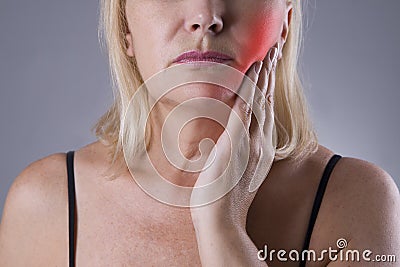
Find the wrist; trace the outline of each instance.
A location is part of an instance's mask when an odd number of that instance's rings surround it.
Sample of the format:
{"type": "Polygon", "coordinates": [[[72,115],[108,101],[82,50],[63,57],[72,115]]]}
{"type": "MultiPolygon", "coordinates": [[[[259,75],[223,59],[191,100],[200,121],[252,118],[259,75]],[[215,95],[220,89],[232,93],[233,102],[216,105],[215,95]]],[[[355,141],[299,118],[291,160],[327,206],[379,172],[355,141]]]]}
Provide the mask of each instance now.
{"type": "Polygon", "coordinates": [[[217,231],[237,231],[246,229],[246,217],[240,217],[236,216],[236,217],[229,216],[229,214],[223,214],[215,212],[208,210],[209,211],[203,210],[192,210],[192,214],[191,212],[192,220],[193,224],[196,230],[201,228],[202,229],[209,229],[217,231]]]}
{"type": "Polygon", "coordinates": [[[224,218],[220,216],[213,216],[209,214],[202,216],[198,214],[192,217],[192,221],[196,232],[202,235],[206,234],[207,235],[229,235],[238,233],[245,229],[245,227],[242,227],[241,224],[236,223],[229,218],[224,218]]]}
{"type": "Polygon", "coordinates": [[[194,227],[195,231],[196,237],[198,244],[203,246],[211,243],[222,247],[226,245],[226,244],[237,243],[243,233],[242,229],[233,225],[228,225],[214,224],[210,225],[210,224],[201,223],[194,227]]]}

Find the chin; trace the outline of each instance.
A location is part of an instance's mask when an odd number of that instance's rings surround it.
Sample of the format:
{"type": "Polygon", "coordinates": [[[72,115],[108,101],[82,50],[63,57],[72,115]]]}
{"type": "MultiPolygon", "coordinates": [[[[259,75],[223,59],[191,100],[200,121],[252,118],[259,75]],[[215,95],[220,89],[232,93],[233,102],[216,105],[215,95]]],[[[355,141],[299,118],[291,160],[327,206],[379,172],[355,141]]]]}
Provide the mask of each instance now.
{"type": "Polygon", "coordinates": [[[190,100],[194,100],[194,102],[196,98],[202,99],[207,98],[218,100],[230,106],[232,106],[236,96],[236,93],[226,88],[219,86],[211,84],[192,84],[188,85],[181,86],[173,90],[166,95],[161,99],[161,103],[166,101],[170,103],[174,103],[174,105],[178,105],[186,101],[190,100]]]}
{"type": "Polygon", "coordinates": [[[197,118],[206,118],[218,122],[222,125],[226,125],[227,118],[232,111],[232,108],[236,99],[236,93],[228,89],[218,86],[210,84],[191,84],[176,88],[160,99],[157,103],[160,104],[160,110],[164,116],[167,116],[176,123],[184,125],[185,123],[197,118]]]}
{"type": "Polygon", "coordinates": [[[219,86],[211,84],[195,84],[191,85],[187,85],[183,88],[177,89],[182,92],[181,96],[186,100],[189,99],[200,98],[204,97],[205,98],[211,98],[219,100],[225,102],[229,102],[233,100],[235,98],[236,94],[235,92],[229,89],[219,86]]]}

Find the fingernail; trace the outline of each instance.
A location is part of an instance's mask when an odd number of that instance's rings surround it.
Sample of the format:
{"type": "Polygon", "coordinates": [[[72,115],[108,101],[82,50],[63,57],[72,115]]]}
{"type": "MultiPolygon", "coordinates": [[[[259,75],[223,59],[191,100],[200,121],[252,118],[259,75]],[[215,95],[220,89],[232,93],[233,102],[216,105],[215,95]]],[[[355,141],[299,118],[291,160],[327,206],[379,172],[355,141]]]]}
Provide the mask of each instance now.
{"type": "Polygon", "coordinates": [[[256,61],[255,70],[256,74],[258,75],[260,73],[263,62],[262,61],[258,61],[257,63],[256,61]]]}
{"type": "Polygon", "coordinates": [[[270,55],[270,62],[274,62],[275,59],[277,55],[278,49],[275,47],[274,47],[271,52],[270,55]]]}

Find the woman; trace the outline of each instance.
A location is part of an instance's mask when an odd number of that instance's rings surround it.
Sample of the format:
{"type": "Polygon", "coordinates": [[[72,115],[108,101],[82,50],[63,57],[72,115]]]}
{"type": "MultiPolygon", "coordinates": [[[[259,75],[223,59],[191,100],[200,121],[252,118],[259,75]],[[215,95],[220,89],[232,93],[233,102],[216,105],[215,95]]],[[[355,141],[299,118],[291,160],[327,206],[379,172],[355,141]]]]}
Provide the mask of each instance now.
{"type": "MultiPolygon", "coordinates": [[[[17,177],[8,194],[0,230],[0,266],[64,266],[75,261],[78,266],[268,266],[298,266],[300,262],[284,255],[277,256],[277,250],[314,250],[317,255],[325,255],[319,260],[308,259],[307,266],[365,266],[366,260],[348,262],[320,253],[331,248],[345,251],[370,249],[374,255],[396,254],[400,251],[399,192],[391,177],[376,165],[357,159],[334,156],[333,152],[318,144],[308,117],[296,69],[301,27],[301,10],[299,1],[272,0],[189,1],[103,0],[102,5],[102,19],[116,91],[115,103],[95,126],[99,141],[68,154],[54,154],[31,164],[17,177]],[[247,75],[257,86],[244,82],[236,91],[207,84],[185,85],[167,93],[149,113],[151,96],[158,92],[150,89],[139,95],[141,84],[168,67],[187,73],[187,65],[200,66],[199,71],[210,66],[198,64],[199,60],[213,61],[227,67],[218,69],[217,74],[234,69],[247,75]],[[186,124],[179,135],[179,149],[186,158],[177,168],[168,161],[161,127],[175,107],[180,106],[188,100],[206,98],[211,105],[213,99],[223,102],[233,110],[228,114],[222,109],[223,123],[201,118],[186,124]],[[228,177],[236,181],[228,186],[228,192],[218,192],[210,198],[207,194],[183,196],[184,201],[179,202],[180,191],[165,191],[156,197],[147,183],[151,170],[140,157],[142,141],[146,141],[147,154],[158,173],[168,181],[179,186],[196,187],[214,181],[225,164],[242,167],[243,159],[226,156],[228,137],[234,155],[247,155],[242,168],[228,177]],[[205,165],[214,154],[216,158],[208,169],[200,172],[182,171],[181,167],[199,159],[205,165]],[[217,150],[202,142],[206,138],[216,143],[217,150]],[[274,143],[274,121],[277,139],[274,143]],[[345,246],[337,240],[348,242],[345,246]]],[[[167,127],[167,140],[172,141],[174,127],[167,127]]]]}

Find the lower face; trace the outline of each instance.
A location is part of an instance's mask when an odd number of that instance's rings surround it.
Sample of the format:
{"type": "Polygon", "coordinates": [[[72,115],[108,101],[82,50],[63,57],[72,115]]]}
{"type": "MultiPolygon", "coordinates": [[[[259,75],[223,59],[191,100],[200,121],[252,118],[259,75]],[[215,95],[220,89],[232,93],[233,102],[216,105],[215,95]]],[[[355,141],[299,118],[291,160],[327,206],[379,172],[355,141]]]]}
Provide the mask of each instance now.
{"type": "MultiPolygon", "coordinates": [[[[286,14],[286,0],[232,0],[226,1],[178,0],[126,0],[126,15],[130,34],[127,37],[131,43],[131,52],[135,57],[139,71],[144,81],[161,71],[174,65],[173,61],[182,53],[193,50],[205,51],[210,50],[221,52],[228,55],[233,59],[223,63],[245,74],[255,61],[263,61],[270,48],[276,44],[281,39],[282,27],[286,14]],[[194,30],[190,26],[194,24],[200,24],[213,14],[222,19],[223,27],[216,33],[205,33],[200,29],[194,30]]],[[[223,87],[202,83],[182,86],[172,91],[165,96],[170,103],[180,103],[188,99],[199,97],[208,97],[218,99],[228,104],[232,104],[235,93],[223,87]]]]}

